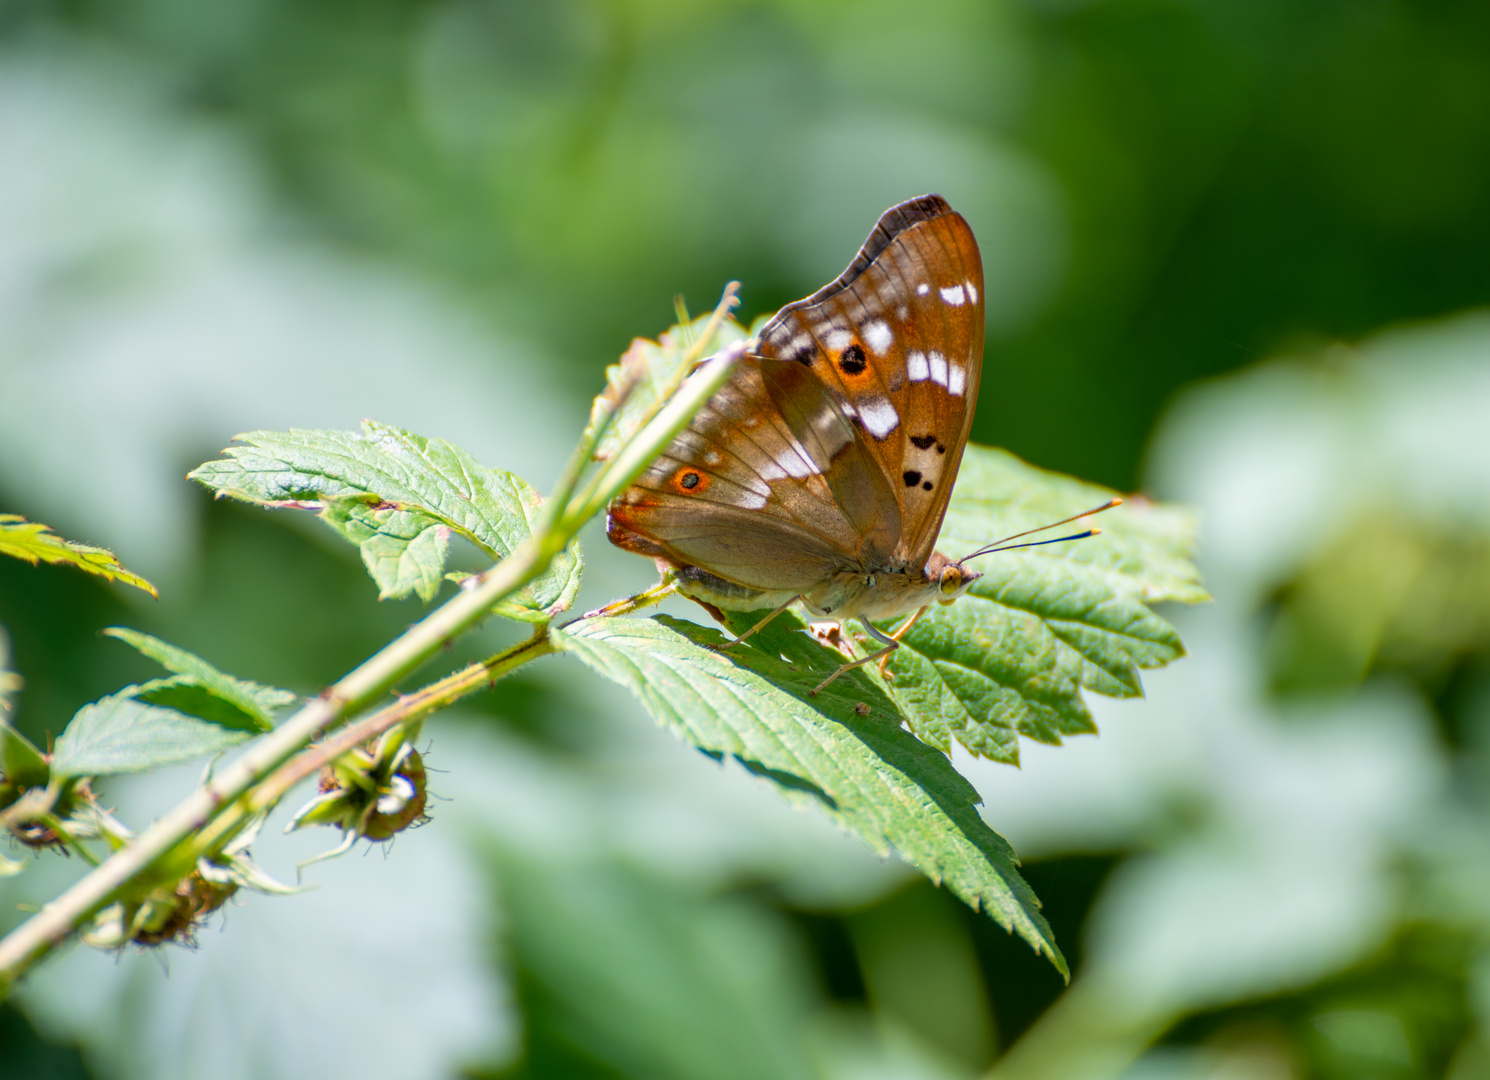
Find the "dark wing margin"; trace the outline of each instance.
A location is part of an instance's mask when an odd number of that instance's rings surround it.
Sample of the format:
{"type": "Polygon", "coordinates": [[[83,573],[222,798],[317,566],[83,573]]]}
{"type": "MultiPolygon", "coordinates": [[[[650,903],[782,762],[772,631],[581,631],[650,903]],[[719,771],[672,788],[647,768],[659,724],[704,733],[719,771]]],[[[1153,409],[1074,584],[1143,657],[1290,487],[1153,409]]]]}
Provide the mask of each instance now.
{"type": "Polygon", "coordinates": [[[783,311],[799,307],[811,306],[852,284],[893,241],[898,234],[917,224],[951,213],[952,209],[945,199],[936,194],[927,194],[898,204],[885,211],[856,256],[838,278],[809,296],[786,306],[783,311]]]}

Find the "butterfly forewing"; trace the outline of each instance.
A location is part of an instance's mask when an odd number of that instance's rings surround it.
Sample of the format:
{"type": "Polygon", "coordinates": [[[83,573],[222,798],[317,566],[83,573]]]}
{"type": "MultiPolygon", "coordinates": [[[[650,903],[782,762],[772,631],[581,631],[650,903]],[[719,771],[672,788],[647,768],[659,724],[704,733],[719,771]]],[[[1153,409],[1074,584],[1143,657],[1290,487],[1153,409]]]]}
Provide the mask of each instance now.
{"type": "Polygon", "coordinates": [[[818,292],[783,309],[761,332],[759,354],[802,364],[822,381],[847,417],[863,434],[863,443],[876,460],[893,495],[902,522],[894,555],[914,565],[924,564],[935,542],[970,428],[980,379],[983,342],[983,277],[977,246],[965,220],[935,195],[892,207],[881,219],[856,258],[839,278],[818,292]]]}

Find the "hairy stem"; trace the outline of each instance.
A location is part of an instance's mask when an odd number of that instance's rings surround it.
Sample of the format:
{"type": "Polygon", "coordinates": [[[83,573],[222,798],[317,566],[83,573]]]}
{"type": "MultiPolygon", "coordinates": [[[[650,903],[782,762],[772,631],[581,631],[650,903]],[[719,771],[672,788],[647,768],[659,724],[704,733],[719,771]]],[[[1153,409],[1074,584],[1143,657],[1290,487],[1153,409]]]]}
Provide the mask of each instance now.
{"type": "Polygon", "coordinates": [[[520,666],[557,651],[544,625],[530,638],[483,661],[477,662],[354,722],[298,754],[259,783],[192,838],[185,851],[175,861],[184,866],[194,865],[200,856],[216,852],[257,815],[271,809],[300,782],[319,773],[327,765],[354,748],[401,724],[412,724],[474,692],[485,689],[520,666]]]}

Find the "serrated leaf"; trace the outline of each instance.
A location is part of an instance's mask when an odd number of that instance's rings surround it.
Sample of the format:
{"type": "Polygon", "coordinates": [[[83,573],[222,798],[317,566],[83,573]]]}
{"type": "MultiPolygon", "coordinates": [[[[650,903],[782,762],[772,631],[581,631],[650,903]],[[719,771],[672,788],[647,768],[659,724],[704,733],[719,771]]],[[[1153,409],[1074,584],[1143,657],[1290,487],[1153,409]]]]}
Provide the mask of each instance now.
{"type": "Polygon", "coordinates": [[[597,618],[579,622],[554,635],[557,643],[600,673],[631,690],[658,721],[688,743],[712,755],[729,754],[772,783],[781,795],[796,804],[815,806],[882,854],[892,851],[1023,938],[1064,972],[1065,964],[1031,890],[1019,875],[1013,850],[978,816],[978,794],[942,754],[901,729],[899,711],[877,683],[858,670],[838,680],[816,698],[807,693],[837,665],[836,655],[807,640],[796,617],[785,614],[727,656],[703,646],[725,641],[717,631],[661,616],[655,619],[597,618]]]}
{"type": "MultiPolygon", "coordinates": [[[[273,729],[275,711],[294,702],[298,697],[293,692],[228,675],[194,654],[147,634],[124,627],[113,627],[102,631],[105,635],[121,640],[176,674],[188,677],[260,731],[273,729]]],[[[191,715],[232,726],[244,726],[230,723],[232,715],[208,703],[199,706],[203,711],[184,707],[176,702],[190,700],[177,694],[176,701],[165,702],[149,699],[159,704],[167,704],[191,715]]]]}
{"type": "Polygon", "coordinates": [[[189,676],[174,676],[147,682],[136,689],[134,696],[141,701],[180,712],[190,717],[230,729],[256,734],[266,730],[259,717],[245,710],[235,703],[219,696],[189,676]]]}
{"type": "MultiPolygon", "coordinates": [[[[1082,690],[1118,697],[1141,696],[1140,669],[1160,667],[1184,654],[1177,632],[1147,606],[1162,599],[1192,602],[1208,599],[1192,562],[1195,522],[1189,512],[1139,499],[1100,516],[1101,535],[1090,539],[983,556],[975,565],[984,575],[967,595],[950,605],[934,605],[906,634],[887,667],[893,677],[890,691],[916,735],[947,752],[953,737],[976,755],[1013,764],[1018,762],[1018,735],[1057,745],[1064,736],[1096,731],[1082,690]]],[[[994,540],[1100,505],[1114,492],[1033,467],[1002,450],[969,445],[937,548],[954,557],[994,540]]]]}
{"type": "MultiPolygon", "coordinates": [[[[189,475],[220,495],[271,506],[317,509],[326,522],[357,546],[384,599],[416,594],[427,600],[434,596],[442,579],[448,531],[463,535],[495,561],[509,554],[529,536],[542,511],[542,500],[530,484],[509,472],[484,467],[455,445],[366,420],[360,433],[322,430],[262,431],[239,435],[225,457],[202,465],[189,475]]],[[[541,622],[570,606],[579,586],[582,563],[577,541],[555,559],[547,572],[508,599],[502,614],[541,622]]]]}
{"type": "MultiPolygon", "coordinates": [[[[254,732],[211,723],[136,698],[141,689],[149,693],[150,683],[143,687],[131,687],[79,709],[55,743],[51,766],[54,775],[61,777],[102,776],[143,771],[216,753],[249,738],[254,732]]],[[[157,686],[171,680],[158,680],[157,686]]]]}
{"type": "MultiPolygon", "coordinates": [[[[937,546],[949,555],[961,554],[1002,536],[1037,527],[1097,505],[1118,494],[1112,490],[1031,465],[1002,449],[969,443],[937,546]]],[[[1182,507],[1152,502],[1142,497],[1129,497],[1125,505],[1091,520],[1104,531],[1100,538],[1037,549],[1041,556],[1107,571],[1115,589],[1127,590],[1136,586],[1144,603],[1167,601],[1194,603],[1210,600],[1194,562],[1197,524],[1194,512],[1182,507]]],[[[981,559],[977,567],[986,572],[997,557],[981,559]]]]}
{"type": "Polygon", "coordinates": [[[748,332],[732,319],[725,317],[707,341],[699,340],[707,331],[712,315],[704,315],[686,324],[675,326],[660,335],[658,341],[636,337],[617,364],[607,367],[607,387],[596,400],[592,410],[591,428],[603,410],[609,412],[624,386],[636,382],[594,451],[595,460],[608,461],[634,436],[640,427],[676,388],[693,364],[746,337],[748,332]]]}
{"type": "Polygon", "coordinates": [[[158,597],[156,588],[145,579],[127,570],[109,550],[72,541],[56,535],[47,525],[27,521],[18,515],[0,513],[0,554],[9,555],[35,565],[39,562],[71,565],[91,574],[130,585],[158,597]]]}
{"type": "Polygon", "coordinates": [[[414,593],[427,602],[438,593],[448,552],[448,541],[452,530],[435,516],[421,511],[400,508],[385,502],[377,494],[353,497],[326,499],[320,517],[359,547],[365,566],[380,588],[380,598],[399,598],[414,593]]]}
{"type": "Polygon", "coordinates": [[[43,787],[49,782],[50,770],[45,757],[25,736],[5,722],[0,719],[0,772],[8,786],[20,789],[43,787]]]}

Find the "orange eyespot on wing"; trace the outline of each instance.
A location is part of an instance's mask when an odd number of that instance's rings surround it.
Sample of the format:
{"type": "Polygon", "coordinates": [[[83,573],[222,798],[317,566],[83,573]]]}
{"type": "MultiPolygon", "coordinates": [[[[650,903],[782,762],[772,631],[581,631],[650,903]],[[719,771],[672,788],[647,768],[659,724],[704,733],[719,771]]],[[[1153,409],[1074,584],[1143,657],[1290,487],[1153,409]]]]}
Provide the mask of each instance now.
{"type": "Polygon", "coordinates": [[[685,465],[676,470],[669,479],[669,486],[680,495],[700,495],[709,488],[711,480],[708,475],[692,467],[685,465]]]}

